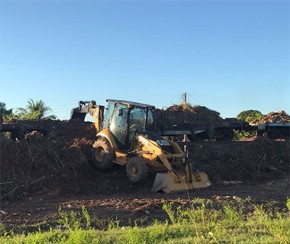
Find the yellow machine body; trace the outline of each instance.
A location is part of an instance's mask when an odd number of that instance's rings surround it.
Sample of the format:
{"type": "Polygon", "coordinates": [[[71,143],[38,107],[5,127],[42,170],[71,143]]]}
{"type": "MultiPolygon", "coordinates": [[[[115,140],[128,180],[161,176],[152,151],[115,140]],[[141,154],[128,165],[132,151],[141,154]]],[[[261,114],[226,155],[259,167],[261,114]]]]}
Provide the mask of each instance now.
{"type": "MultiPolygon", "coordinates": [[[[174,149],[174,153],[164,152],[158,143],[148,139],[142,135],[138,135],[131,151],[137,153],[145,161],[147,165],[156,170],[165,170],[168,172],[162,173],[157,173],[151,190],[153,192],[163,191],[167,193],[179,191],[184,191],[201,188],[209,187],[211,184],[207,174],[203,172],[192,172],[188,163],[185,163],[185,155],[177,143],[171,141],[169,142],[174,149]],[[184,164],[181,172],[174,169],[173,164],[184,164]]],[[[128,156],[128,152],[122,152],[118,147],[112,134],[108,128],[107,128],[97,134],[97,136],[106,138],[114,149],[116,157],[114,162],[121,165],[125,165],[130,158],[128,156]]]]}
{"type": "Polygon", "coordinates": [[[109,170],[112,166],[113,162],[127,167],[127,175],[132,182],[136,182],[145,178],[147,173],[147,167],[161,173],[157,173],[152,189],[153,192],[162,191],[169,193],[175,191],[184,191],[196,188],[202,188],[210,186],[210,181],[206,173],[200,172],[193,172],[187,159],[186,152],[182,150],[176,142],[169,141],[152,132],[147,131],[147,124],[153,120],[152,111],[155,106],[120,100],[108,100],[107,114],[104,115],[104,106],[96,105],[94,101],[86,102],[79,101],[79,108],[73,109],[71,118],[80,118],[84,119],[85,114],[90,113],[93,117],[96,130],[96,140],[93,145],[92,152],[92,157],[97,168],[101,170],[109,170]],[[122,133],[120,138],[117,133],[122,133]],[[124,143],[119,144],[122,139],[124,143]]]}

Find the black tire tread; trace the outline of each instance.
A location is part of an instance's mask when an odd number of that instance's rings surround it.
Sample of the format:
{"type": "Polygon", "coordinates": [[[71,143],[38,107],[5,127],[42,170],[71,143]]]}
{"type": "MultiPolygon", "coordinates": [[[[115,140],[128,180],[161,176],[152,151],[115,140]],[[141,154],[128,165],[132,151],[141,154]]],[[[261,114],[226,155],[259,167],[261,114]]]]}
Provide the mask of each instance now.
{"type": "Polygon", "coordinates": [[[147,166],[144,161],[141,157],[136,156],[131,158],[126,165],[126,169],[127,175],[130,181],[133,182],[139,182],[145,179],[148,171],[147,166]],[[131,171],[132,166],[137,168],[137,173],[134,175],[131,171]]]}
{"type": "Polygon", "coordinates": [[[107,170],[111,169],[114,165],[114,164],[113,160],[115,159],[115,155],[114,151],[111,146],[109,142],[104,138],[100,138],[94,143],[94,147],[92,149],[91,159],[92,159],[94,167],[99,170],[107,170]],[[97,160],[96,156],[95,158],[95,153],[97,148],[102,148],[105,152],[106,153],[104,159],[101,161],[97,160]]]}

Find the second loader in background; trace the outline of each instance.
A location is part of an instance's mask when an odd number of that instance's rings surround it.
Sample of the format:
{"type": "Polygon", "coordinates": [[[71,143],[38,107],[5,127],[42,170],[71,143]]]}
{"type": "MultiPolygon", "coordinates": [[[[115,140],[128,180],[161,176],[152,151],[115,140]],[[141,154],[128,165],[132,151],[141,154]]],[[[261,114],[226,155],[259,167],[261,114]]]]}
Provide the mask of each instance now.
{"type": "Polygon", "coordinates": [[[131,182],[138,182],[145,179],[150,168],[157,172],[155,180],[151,191],[156,192],[162,190],[167,193],[173,191],[182,191],[197,188],[202,188],[210,186],[210,181],[206,173],[200,172],[194,172],[188,160],[186,147],[183,151],[176,142],[167,140],[150,130],[153,123],[153,111],[155,107],[151,105],[121,100],[108,99],[106,111],[104,106],[96,105],[95,101],[86,102],[80,101],[78,107],[73,109],[71,115],[71,119],[79,119],[83,120],[88,112],[93,116],[96,130],[96,140],[92,146],[91,160],[96,168],[100,170],[109,170],[113,167],[114,163],[125,166],[128,177],[131,182]]]}

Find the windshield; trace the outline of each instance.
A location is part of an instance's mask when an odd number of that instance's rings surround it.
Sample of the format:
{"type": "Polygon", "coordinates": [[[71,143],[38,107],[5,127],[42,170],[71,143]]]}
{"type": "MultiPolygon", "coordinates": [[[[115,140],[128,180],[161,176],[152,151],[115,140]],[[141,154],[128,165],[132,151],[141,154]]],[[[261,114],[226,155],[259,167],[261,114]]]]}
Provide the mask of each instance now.
{"type": "Polygon", "coordinates": [[[146,128],[152,125],[153,123],[153,115],[152,110],[148,110],[147,123],[146,128]]]}
{"type": "Polygon", "coordinates": [[[145,129],[146,115],[146,111],[142,108],[134,107],[130,112],[130,129],[139,130],[143,130],[145,129]]]}
{"type": "Polygon", "coordinates": [[[146,122],[146,114],[147,108],[143,108],[135,107],[130,111],[129,124],[129,141],[130,143],[133,137],[136,132],[141,131],[141,132],[148,128],[148,126],[151,126],[153,122],[153,115],[151,110],[149,108],[147,118],[147,125],[146,122]]]}

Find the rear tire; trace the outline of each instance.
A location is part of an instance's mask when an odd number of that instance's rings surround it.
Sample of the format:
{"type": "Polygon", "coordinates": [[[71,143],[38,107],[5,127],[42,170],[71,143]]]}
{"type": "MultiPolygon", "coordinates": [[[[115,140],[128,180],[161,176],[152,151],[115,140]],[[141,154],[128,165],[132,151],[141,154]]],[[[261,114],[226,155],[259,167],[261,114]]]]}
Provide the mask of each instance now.
{"type": "Polygon", "coordinates": [[[145,179],[147,175],[147,166],[141,157],[136,157],[138,156],[131,158],[126,165],[126,169],[127,175],[130,181],[133,182],[139,182],[145,179]]]}
{"type": "Polygon", "coordinates": [[[114,152],[110,144],[107,140],[103,138],[99,138],[94,144],[94,145],[91,152],[91,157],[94,167],[98,169],[99,170],[107,170],[111,169],[114,165],[113,161],[115,157],[115,156],[114,152]]]}

